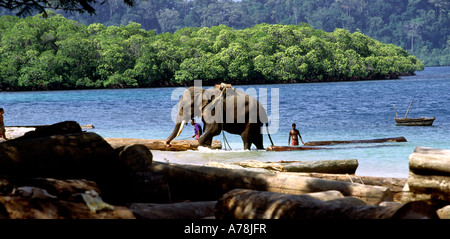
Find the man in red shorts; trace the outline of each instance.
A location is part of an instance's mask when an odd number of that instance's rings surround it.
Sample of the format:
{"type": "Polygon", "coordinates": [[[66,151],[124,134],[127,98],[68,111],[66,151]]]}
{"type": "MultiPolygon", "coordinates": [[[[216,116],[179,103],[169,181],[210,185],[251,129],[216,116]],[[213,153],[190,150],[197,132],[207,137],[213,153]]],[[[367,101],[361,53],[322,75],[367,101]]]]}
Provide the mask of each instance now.
{"type": "Polygon", "coordinates": [[[304,143],[301,136],[299,131],[296,129],[296,125],[294,122],[292,125],[292,129],[289,133],[289,138],[288,145],[290,145],[291,143],[291,138],[292,136],[292,146],[298,146],[299,144],[298,139],[300,139],[303,145],[304,143]]]}

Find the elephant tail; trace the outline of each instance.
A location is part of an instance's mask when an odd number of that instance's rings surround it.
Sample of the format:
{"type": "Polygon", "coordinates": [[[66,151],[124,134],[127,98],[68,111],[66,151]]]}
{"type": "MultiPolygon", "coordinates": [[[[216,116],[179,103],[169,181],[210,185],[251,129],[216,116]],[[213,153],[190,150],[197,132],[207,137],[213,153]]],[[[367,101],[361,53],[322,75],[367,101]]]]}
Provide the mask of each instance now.
{"type": "Polygon", "coordinates": [[[272,146],[274,146],[274,144],[271,138],[269,131],[269,126],[267,122],[266,124],[266,128],[268,135],[270,141],[272,146]]]}

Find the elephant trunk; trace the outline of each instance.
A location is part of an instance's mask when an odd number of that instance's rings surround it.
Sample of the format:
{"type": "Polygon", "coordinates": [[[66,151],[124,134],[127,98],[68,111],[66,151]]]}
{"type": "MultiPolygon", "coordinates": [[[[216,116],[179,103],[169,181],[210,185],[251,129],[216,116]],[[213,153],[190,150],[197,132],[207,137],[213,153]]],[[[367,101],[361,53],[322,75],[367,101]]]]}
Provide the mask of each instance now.
{"type": "Polygon", "coordinates": [[[172,140],[180,135],[184,127],[185,122],[184,120],[180,123],[176,123],[176,124],[173,131],[170,136],[166,139],[166,143],[169,144],[172,140]]]}

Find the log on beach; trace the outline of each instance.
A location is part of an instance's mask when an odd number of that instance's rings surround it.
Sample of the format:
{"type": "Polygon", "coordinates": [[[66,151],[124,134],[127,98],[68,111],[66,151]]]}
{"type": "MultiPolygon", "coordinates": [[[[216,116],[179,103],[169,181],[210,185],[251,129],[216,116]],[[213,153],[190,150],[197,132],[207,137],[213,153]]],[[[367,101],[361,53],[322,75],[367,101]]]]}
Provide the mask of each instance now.
{"type": "MultiPolygon", "coordinates": [[[[121,138],[104,138],[113,148],[116,148],[133,144],[139,144],[144,145],[151,150],[172,151],[176,151],[197,150],[199,145],[197,140],[173,140],[170,147],[168,148],[165,143],[165,140],[147,139],[122,138],[121,138]]],[[[222,143],[217,140],[213,140],[211,147],[213,149],[222,149],[222,143]]]]}
{"type": "Polygon", "coordinates": [[[62,122],[30,132],[21,137],[0,143],[0,174],[21,177],[41,177],[64,178],[83,178],[96,181],[104,193],[105,197],[109,200],[125,200],[131,192],[132,179],[131,174],[135,169],[140,167],[147,168],[152,159],[150,158],[136,158],[132,150],[127,150],[126,156],[120,158],[117,152],[100,136],[95,133],[89,132],[81,132],[81,127],[75,122],[62,122]]]}
{"type": "Polygon", "coordinates": [[[428,175],[432,174],[435,175],[450,175],[450,150],[438,149],[429,148],[425,147],[416,147],[413,153],[409,157],[409,167],[411,171],[417,174],[421,174],[428,175]]]}
{"type": "Polygon", "coordinates": [[[340,191],[344,196],[353,196],[374,204],[384,201],[392,201],[392,195],[389,189],[385,187],[365,185],[357,183],[352,183],[299,176],[292,173],[286,173],[256,172],[244,169],[228,169],[204,166],[153,162],[151,171],[161,173],[165,175],[168,181],[172,198],[183,200],[203,201],[212,200],[216,200],[225,193],[230,190],[240,188],[294,194],[303,194],[307,193],[334,190],[340,191]]]}
{"type": "Polygon", "coordinates": [[[358,166],[358,161],[355,159],[345,159],[341,160],[328,160],[306,161],[294,161],[272,162],[248,161],[234,162],[233,164],[239,165],[243,167],[256,168],[264,168],[273,170],[277,171],[288,172],[314,172],[319,173],[342,174],[354,174],[358,166]]]}
{"type": "Polygon", "coordinates": [[[214,209],[217,201],[208,201],[204,202],[187,202],[167,204],[160,204],[138,203],[134,203],[130,204],[129,209],[133,212],[137,219],[200,219],[214,216],[214,209]]]}
{"type": "Polygon", "coordinates": [[[103,210],[93,213],[88,208],[85,203],[53,199],[46,199],[17,196],[0,196],[0,218],[7,219],[135,219],[135,217],[129,209],[123,206],[115,206],[111,209],[107,210],[103,210]]]}
{"type": "Polygon", "coordinates": [[[413,153],[409,157],[409,166],[410,170],[407,183],[404,190],[402,201],[415,201],[424,200],[433,205],[440,206],[447,205],[450,201],[450,150],[429,148],[425,147],[416,147],[413,153]]]}
{"type": "Polygon", "coordinates": [[[72,176],[76,175],[81,176],[82,172],[98,170],[103,166],[114,164],[117,157],[111,146],[100,136],[94,133],[76,133],[74,134],[56,135],[33,138],[25,137],[7,141],[0,144],[0,173],[33,176],[42,176],[49,175],[72,176]]]}
{"type": "Polygon", "coordinates": [[[305,142],[304,146],[319,146],[337,144],[350,144],[369,143],[376,143],[395,142],[407,142],[406,138],[404,137],[395,137],[391,138],[382,138],[378,139],[358,140],[354,140],[334,141],[311,141],[305,142]]]}
{"type": "Polygon", "coordinates": [[[105,208],[106,203],[100,200],[96,201],[97,208],[93,213],[81,195],[94,192],[97,196],[102,194],[96,182],[83,179],[73,179],[33,178],[7,177],[3,176],[0,180],[0,218],[19,219],[107,219],[130,219],[135,218],[132,212],[125,207],[109,205],[105,208]]]}
{"type": "Polygon", "coordinates": [[[389,188],[393,195],[394,201],[401,201],[403,189],[408,179],[406,178],[379,177],[368,176],[350,175],[337,174],[319,173],[307,173],[297,172],[296,175],[325,179],[330,180],[334,180],[347,182],[354,183],[359,183],[367,185],[380,186],[389,188]]]}
{"type": "MultiPolygon", "coordinates": [[[[6,137],[9,139],[14,139],[22,136],[26,134],[27,132],[39,130],[39,129],[47,127],[52,125],[32,125],[30,126],[5,126],[6,133],[6,137]]],[[[96,128],[91,124],[87,124],[89,125],[81,125],[80,128],[83,129],[92,129],[96,128]]]]}
{"type": "Polygon", "coordinates": [[[215,214],[217,219],[405,219],[422,218],[437,219],[438,217],[434,209],[424,202],[411,202],[403,205],[389,206],[385,207],[372,205],[356,205],[349,203],[335,203],[334,200],[324,201],[316,199],[308,195],[295,195],[239,189],[235,189],[227,193],[220,198],[215,208],[215,214]]]}

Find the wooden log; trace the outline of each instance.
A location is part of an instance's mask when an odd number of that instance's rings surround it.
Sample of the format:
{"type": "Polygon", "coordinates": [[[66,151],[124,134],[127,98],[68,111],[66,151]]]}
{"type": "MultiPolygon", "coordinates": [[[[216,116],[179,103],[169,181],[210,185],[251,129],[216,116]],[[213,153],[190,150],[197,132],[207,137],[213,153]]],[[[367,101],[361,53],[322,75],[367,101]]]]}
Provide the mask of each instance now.
{"type": "Polygon", "coordinates": [[[302,176],[318,178],[330,180],[334,180],[347,182],[352,183],[359,183],[367,185],[379,186],[388,187],[393,195],[394,201],[401,201],[404,187],[407,182],[407,178],[378,177],[367,176],[351,175],[334,174],[318,173],[304,173],[300,172],[295,174],[302,176]]]}
{"type": "Polygon", "coordinates": [[[312,150],[329,150],[333,148],[318,147],[316,147],[310,146],[312,147],[304,146],[271,146],[273,145],[266,147],[266,151],[295,151],[312,150]]]}
{"type": "Polygon", "coordinates": [[[83,178],[97,182],[105,198],[113,203],[121,203],[129,195],[131,181],[130,174],[132,171],[127,165],[120,161],[117,154],[111,146],[100,136],[92,132],[83,133],[56,135],[34,138],[19,138],[0,143],[0,174],[22,177],[34,177],[69,178],[83,178]]]}
{"type": "MultiPolygon", "coordinates": [[[[199,145],[197,140],[173,140],[171,143],[171,147],[167,148],[166,143],[165,145],[165,140],[145,139],[123,138],[104,138],[113,148],[118,148],[124,146],[135,144],[141,144],[147,146],[151,150],[174,151],[198,150],[199,145]]],[[[216,140],[212,140],[212,149],[221,149],[222,145],[220,141],[216,140]]]]}
{"type": "Polygon", "coordinates": [[[285,163],[281,163],[283,167],[283,171],[288,172],[315,172],[320,173],[343,174],[354,174],[358,166],[358,161],[355,159],[350,159],[346,160],[329,160],[309,161],[299,162],[285,163]]]}
{"type": "Polygon", "coordinates": [[[228,169],[204,166],[193,165],[164,163],[155,161],[152,165],[152,171],[165,174],[169,184],[172,198],[182,200],[186,199],[196,201],[215,200],[228,191],[233,189],[240,188],[284,193],[297,194],[334,190],[340,191],[344,196],[353,196],[360,198],[368,203],[377,203],[392,200],[392,194],[388,188],[377,186],[364,185],[356,183],[351,183],[300,176],[290,173],[253,172],[245,169],[228,169]]]}
{"type": "Polygon", "coordinates": [[[43,199],[26,197],[12,196],[0,196],[0,214],[3,214],[3,218],[16,219],[135,219],[135,217],[131,211],[127,208],[122,206],[116,206],[111,210],[103,210],[93,214],[84,203],[67,201],[55,199],[43,199]]]}
{"type": "Polygon", "coordinates": [[[127,197],[127,203],[133,202],[148,203],[172,203],[168,182],[164,174],[152,172],[138,172],[134,174],[133,181],[132,185],[130,186],[132,193],[129,193],[127,197]]]}
{"type": "Polygon", "coordinates": [[[416,147],[415,151],[409,156],[409,167],[411,171],[417,174],[421,174],[446,175],[450,175],[450,150],[437,149],[421,147],[416,147]]]}
{"type": "Polygon", "coordinates": [[[409,171],[409,175],[407,183],[408,186],[403,195],[402,201],[426,201],[433,205],[437,205],[441,206],[446,205],[450,202],[450,176],[430,175],[420,175],[409,171]]]}
{"type": "Polygon", "coordinates": [[[32,138],[19,138],[0,143],[0,172],[5,174],[14,175],[22,175],[42,177],[49,176],[67,177],[80,176],[87,172],[97,174],[105,171],[109,165],[118,164],[118,159],[116,154],[110,145],[100,136],[94,133],[75,133],[77,134],[55,135],[46,137],[32,138]]]}
{"type": "Polygon", "coordinates": [[[437,210],[437,213],[440,219],[450,219],[450,205],[446,205],[448,206],[445,206],[437,210]]]}
{"type": "Polygon", "coordinates": [[[46,126],[36,127],[35,131],[31,131],[26,133],[22,136],[14,140],[32,139],[30,138],[33,138],[46,137],[54,135],[61,135],[68,134],[81,133],[82,131],[80,126],[77,122],[73,121],[63,121],[65,122],[61,122],[54,124],[46,126]]]}
{"type": "Polygon", "coordinates": [[[434,208],[423,202],[412,202],[404,205],[384,207],[372,205],[354,205],[346,203],[336,203],[318,200],[307,195],[293,195],[259,191],[239,189],[235,189],[225,194],[218,201],[215,208],[215,214],[217,219],[391,219],[414,218],[427,218],[434,219],[438,218],[434,208]]]}
{"type": "Polygon", "coordinates": [[[450,176],[428,175],[422,175],[416,174],[412,172],[409,172],[408,182],[409,190],[415,192],[419,193],[438,194],[442,194],[450,198],[450,176]]]}
{"type": "Polygon", "coordinates": [[[120,147],[115,150],[118,154],[119,160],[127,165],[131,169],[136,172],[143,172],[148,171],[152,163],[153,156],[150,150],[146,146],[139,144],[129,145],[120,147]]]}
{"type": "Polygon", "coordinates": [[[200,219],[214,216],[214,209],[217,201],[207,201],[205,202],[188,202],[168,204],[159,204],[137,203],[130,203],[129,209],[133,212],[137,219],[200,219]]]}
{"type": "Polygon", "coordinates": [[[88,191],[94,191],[101,195],[101,191],[98,186],[96,182],[90,180],[82,179],[66,179],[44,178],[38,178],[8,177],[1,179],[2,193],[7,194],[12,194],[15,189],[22,187],[27,187],[38,188],[42,189],[46,191],[51,195],[57,196],[56,197],[61,200],[74,201],[81,201],[75,197],[80,194],[88,191]]]}
{"type": "Polygon", "coordinates": [[[328,160],[306,161],[294,161],[272,162],[250,161],[233,162],[233,164],[239,165],[243,167],[256,168],[264,168],[277,171],[290,172],[310,172],[338,174],[354,174],[358,166],[358,161],[355,159],[346,159],[342,160],[328,160]]]}
{"type": "Polygon", "coordinates": [[[304,146],[319,146],[337,144],[351,144],[370,143],[376,143],[395,142],[407,142],[406,138],[404,137],[393,137],[391,138],[369,139],[367,140],[354,140],[334,141],[311,141],[305,142],[304,146]]]}
{"type": "MultiPolygon", "coordinates": [[[[51,125],[36,125],[32,126],[5,126],[6,132],[6,137],[9,139],[14,139],[20,137],[24,135],[28,132],[32,131],[36,131],[37,129],[50,126],[51,125]]],[[[91,124],[87,124],[89,125],[81,125],[80,128],[83,129],[91,129],[96,128],[91,124]]]]}

